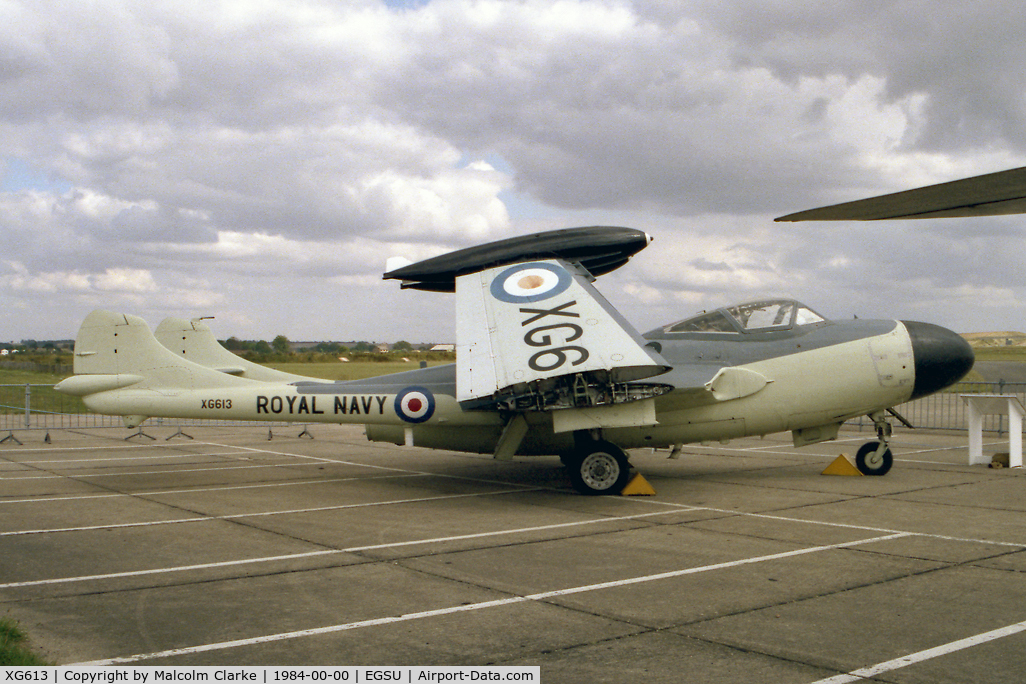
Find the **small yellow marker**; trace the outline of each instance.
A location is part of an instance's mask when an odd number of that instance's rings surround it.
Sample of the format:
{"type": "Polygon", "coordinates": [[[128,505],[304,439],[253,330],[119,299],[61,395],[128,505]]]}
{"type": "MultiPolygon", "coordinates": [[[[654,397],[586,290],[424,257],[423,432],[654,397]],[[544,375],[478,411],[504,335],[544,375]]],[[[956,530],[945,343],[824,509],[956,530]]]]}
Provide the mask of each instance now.
{"type": "Polygon", "coordinates": [[[824,475],[856,476],[862,476],[863,474],[855,465],[847,455],[841,454],[821,473],[824,475]]]}
{"type": "Polygon", "coordinates": [[[640,473],[636,473],[621,492],[621,496],[654,496],[656,492],[645,478],[640,473]]]}

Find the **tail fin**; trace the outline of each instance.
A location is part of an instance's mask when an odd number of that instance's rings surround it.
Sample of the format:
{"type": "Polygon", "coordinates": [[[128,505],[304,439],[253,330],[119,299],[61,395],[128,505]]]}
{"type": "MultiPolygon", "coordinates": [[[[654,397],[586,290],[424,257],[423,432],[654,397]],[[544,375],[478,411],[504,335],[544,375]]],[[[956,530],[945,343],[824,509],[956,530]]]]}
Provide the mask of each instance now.
{"type": "Polygon", "coordinates": [[[140,389],[182,390],[247,385],[252,381],[232,377],[177,356],[159,343],[144,320],[139,317],[100,310],[90,313],[81,326],[75,343],[74,376],[58,383],[57,390],[79,396],[130,386],[140,389]]]}
{"type": "Polygon", "coordinates": [[[178,356],[219,372],[246,379],[267,382],[290,382],[317,380],[316,378],[282,372],[251,362],[232,353],[220,345],[208,325],[199,320],[188,320],[177,318],[167,318],[159,324],[154,334],[159,343],[178,356]]]}

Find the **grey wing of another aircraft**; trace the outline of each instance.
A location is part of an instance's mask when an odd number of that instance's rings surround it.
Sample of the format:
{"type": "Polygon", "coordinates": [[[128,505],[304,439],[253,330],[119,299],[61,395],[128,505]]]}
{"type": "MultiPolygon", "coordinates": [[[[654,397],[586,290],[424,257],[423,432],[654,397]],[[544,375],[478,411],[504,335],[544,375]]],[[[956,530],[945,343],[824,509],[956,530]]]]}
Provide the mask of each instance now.
{"type": "Polygon", "coordinates": [[[1026,213],[1026,167],[1023,167],[914,189],[895,193],[798,212],[774,219],[783,222],[807,221],[870,220],[977,217],[1026,213]]]}

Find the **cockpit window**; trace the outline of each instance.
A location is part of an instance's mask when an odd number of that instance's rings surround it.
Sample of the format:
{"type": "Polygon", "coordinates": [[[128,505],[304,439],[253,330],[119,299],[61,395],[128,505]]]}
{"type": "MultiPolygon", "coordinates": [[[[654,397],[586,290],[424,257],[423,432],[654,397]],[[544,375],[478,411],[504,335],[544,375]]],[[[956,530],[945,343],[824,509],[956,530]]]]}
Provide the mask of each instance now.
{"type": "Polygon", "coordinates": [[[795,325],[800,326],[823,322],[826,320],[817,313],[799,303],[798,306],[795,318],[795,325]]]}
{"type": "Polygon", "coordinates": [[[669,326],[666,331],[671,333],[694,332],[738,333],[737,329],[726,315],[720,311],[707,312],[669,326]]]}
{"type": "Polygon", "coordinates": [[[724,308],[711,312],[705,312],[666,327],[663,332],[672,333],[705,332],[725,333],[756,332],[774,330],[786,330],[796,326],[800,326],[823,322],[824,318],[801,303],[791,299],[773,299],[756,301],[724,308]]]}
{"type": "Polygon", "coordinates": [[[792,317],[795,307],[795,301],[761,301],[729,307],[727,311],[741,326],[745,330],[758,330],[770,328],[790,327],[792,317]]]}

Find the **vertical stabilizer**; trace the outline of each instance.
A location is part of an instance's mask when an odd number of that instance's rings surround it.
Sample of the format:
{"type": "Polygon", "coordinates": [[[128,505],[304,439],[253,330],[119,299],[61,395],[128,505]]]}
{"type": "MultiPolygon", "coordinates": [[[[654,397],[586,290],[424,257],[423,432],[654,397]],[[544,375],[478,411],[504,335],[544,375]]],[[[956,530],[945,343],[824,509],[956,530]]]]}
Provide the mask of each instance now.
{"type": "Polygon", "coordinates": [[[242,378],[264,382],[279,382],[288,383],[300,381],[310,381],[319,379],[279,371],[249,361],[234,354],[220,345],[209,326],[199,320],[189,320],[177,318],[167,318],[159,324],[154,334],[159,343],[177,356],[220,372],[242,378]]]}
{"type": "Polygon", "coordinates": [[[97,309],[89,314],[83,322],[76,337],[74,357],[74,371],[76,375],[120,374],[135,373],[139,370],[160,366],[167,353],[154,339],[147,324],[139,317],[97,309]]]}
{"type": "Polygon", "coordinates": [[[75,345],[74,370],[76,375],[140,376],[143,380],[135,385],[136,388],[183,390],[248,384],[250,381],[232,377],[177,356],[159,343],[144,320],[136,316],[97,310],[87,316],[78,333],[75,345]]]}

